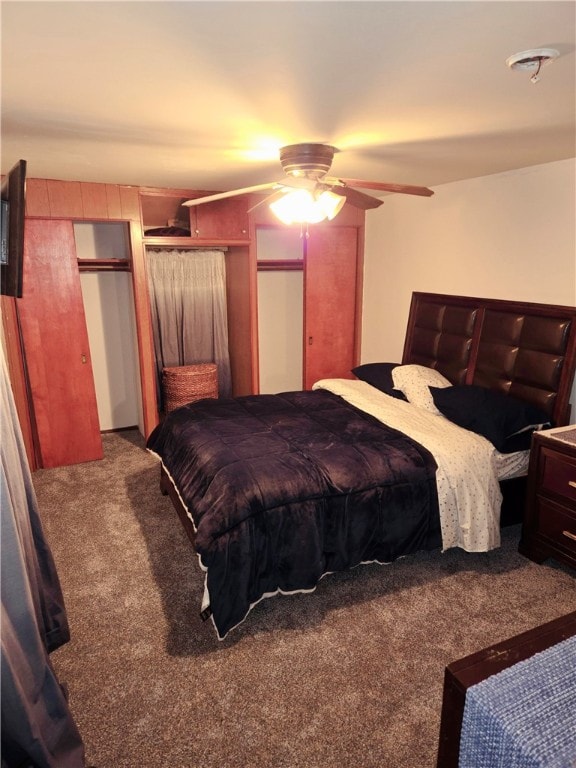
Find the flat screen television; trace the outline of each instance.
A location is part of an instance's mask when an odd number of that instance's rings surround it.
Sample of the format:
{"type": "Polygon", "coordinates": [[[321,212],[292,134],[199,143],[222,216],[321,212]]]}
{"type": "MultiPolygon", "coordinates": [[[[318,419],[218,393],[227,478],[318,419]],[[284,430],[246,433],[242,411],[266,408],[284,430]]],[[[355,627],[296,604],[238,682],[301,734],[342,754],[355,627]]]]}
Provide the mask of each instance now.
{"type": "Polygon", "coordinates": [[[1,188],[1,254],[0,258],[1,294],[18,298],[22,297],[23,281],[23,260],[25,216],[26,161],[20,159],[3,180],[1,188]]]}

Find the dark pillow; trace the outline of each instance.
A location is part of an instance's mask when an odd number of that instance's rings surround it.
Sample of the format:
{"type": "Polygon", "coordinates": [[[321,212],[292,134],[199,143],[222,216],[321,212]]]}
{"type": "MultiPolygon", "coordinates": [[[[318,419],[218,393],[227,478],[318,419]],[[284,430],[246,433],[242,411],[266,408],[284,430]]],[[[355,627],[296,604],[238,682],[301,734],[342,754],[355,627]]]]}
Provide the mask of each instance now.
{"type": "Polygon", "coordinates": [[[499,453],[507,454],[522,451],[529,450],[531,446],[532,435],[535,430],[532,428],[528,428],[509,437],[505,441],[503,448],[499,453]]]}
{"type": "Polygon", "coordinates": [[[475,385],[456,385],[448,388],[429,387],[435,404],[442,414],[456,424],[483,436],[491,442],[500,453],[508,453],[529,448],[532,431],[551,424],[549,416],[541,409],[502,392],[475,385]]]}
{"type": "Polygon", "coordinates": [[[371,363],[358,366],[351,371],[359,379],[378,389],[388,395],[407,401],[406,396],[399,390],[394,388],[392,376],[392,370],[401,363],[371,363]]]}

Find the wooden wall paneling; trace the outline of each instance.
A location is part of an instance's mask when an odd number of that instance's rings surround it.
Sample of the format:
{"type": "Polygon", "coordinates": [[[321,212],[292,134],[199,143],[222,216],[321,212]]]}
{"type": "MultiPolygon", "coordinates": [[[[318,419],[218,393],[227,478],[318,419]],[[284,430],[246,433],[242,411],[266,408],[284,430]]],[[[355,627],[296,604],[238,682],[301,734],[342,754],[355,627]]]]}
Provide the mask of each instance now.
{"type": "Polygon", "coordinates": [[[156,367],[146,266],[145,259],[145,252],[142,240],[142,230],[139,222],[129,222],[132,271],[132,277],[135,311],[142,404],[143,428],[145,437],[147,437],[159,421],[156,386],[156,367]]]}
{"type": "Polygon", "coordinates": [[[35,448],[36,443],[35,436],[35,431],[29,406],[29,396],[27,386],[27,382],[21,350],[21,345],[15,298],[1,295],[2,324],[3,328],[3,341],[9,377],[27,456],[31,471],[38,469],[38,459],[35,448]]]}
{"type": "Polygon", "coordinates": [[[226,254],[226,277],[228,316],[228,325],[230,360],[233,389],[233,396],[238,396],[250,394],[254,392],[252,370],[253,328],[253,314],[254,293],[251,287],[252,279],[249,255],[249,249],[242,247],[231,247],[226,254]]]}
{"type": "Polygon", "coordinates": [[[91,361],[77,261],[72,221],[29,219],[26,223],[24,260],[25,296],[18,300],[17,309],[39,449],[42,467],[54,467],[100,459],[103,455],[91,361]]]}
{"type": "Polygon", "coordinates": [[[80,187],[83,215],[87,219],[106,219],[110,218],[108,208],[106,188],[106,184],[81,182],[80,187]]]}
{"type": "Polygon", "coordinates": [[[88,182],[76,182],[28,178],[26,186],[26,216],[81,219],[139,219],[138,201],[137,187],[124,187],[122,194],[118,185],[113,185],[88,182]]]}
{"type": "Polygon", "coordinates": [[[105,188],[107,204],[108,216],[109,219],[122,219],[122,209],[120,195],[120,191],[118,185],[108,184],[104,184],[105,188]]]}
{"type": "Polygon", "coordinates": [[[81,189],[81,182],[67,181],[47,180],[47,185],[49,200],[51,217],[76,218],[83,218],[83,209],[81,189]]]}
{"type": "Polygon", "coordinates": [[[122,214],[122,218],[127,220],[140,222],[140,207],[139,188],[130,186],[120,186],[119,190],[122,214]]]}
{"type": "Polygon", "coordinates": [[[50,217],[51,213],[48,192],[47,180],[43,179],[38,179],[28,178],[26,181],[26,216],[50,217]]]}

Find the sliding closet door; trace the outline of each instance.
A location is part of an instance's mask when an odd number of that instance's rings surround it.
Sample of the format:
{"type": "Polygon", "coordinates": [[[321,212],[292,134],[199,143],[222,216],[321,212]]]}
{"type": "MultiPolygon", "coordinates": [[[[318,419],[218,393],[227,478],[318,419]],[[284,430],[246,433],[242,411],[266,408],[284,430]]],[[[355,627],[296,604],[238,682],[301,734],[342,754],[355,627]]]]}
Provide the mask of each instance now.
{"type": "Polygon", "coordinates": [[[356,227],[314,227],[306,243],[305,270],[305,325],[304,338],[305,388],[310,389],[315,382],[323,378],[349,378],[356,359],[356,293],[358,249],[357,245],[358,231],[356,227]]]}
{"type": "Polygon", "coordinates": [[[35,427],[40,466],[45,468],[78,463],[102,458],[103,454],[89,346],[72,222],[61,220],[27,219],[24,249],[24,295],[17,303],[35,427]]]}

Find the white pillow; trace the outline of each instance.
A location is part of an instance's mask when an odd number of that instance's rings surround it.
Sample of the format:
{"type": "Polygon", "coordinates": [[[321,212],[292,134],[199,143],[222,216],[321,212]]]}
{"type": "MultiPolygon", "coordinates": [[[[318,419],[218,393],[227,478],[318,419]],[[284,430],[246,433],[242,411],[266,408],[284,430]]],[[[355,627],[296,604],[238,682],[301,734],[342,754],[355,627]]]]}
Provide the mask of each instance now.
{"type": "Polygon", "coordinates": [[[412,364],[395,367],[392,372],[394,387],[402,391],[410,403],[436,414],[440,415],[440,411],[436,408],[429,386],[443,388],[449,387],[453,384],[436,370],[421,365],[412,364]]]}

